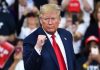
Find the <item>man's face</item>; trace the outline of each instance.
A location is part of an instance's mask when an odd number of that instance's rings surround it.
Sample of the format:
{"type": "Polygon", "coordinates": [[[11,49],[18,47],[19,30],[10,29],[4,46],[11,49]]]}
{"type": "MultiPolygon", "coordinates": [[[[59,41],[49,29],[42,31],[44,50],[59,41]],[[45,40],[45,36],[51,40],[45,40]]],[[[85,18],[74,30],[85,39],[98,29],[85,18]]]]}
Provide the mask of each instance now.
{"type": "Polygon", "coordinates": [[[56,12],[48,12],[50,13],[46,13],[42,14],[41,18],[40,19],[41,24],[43,28],[47,33],[51,34],[55,33],[59,25],[60,21],[60,16],[58,16],[56,12]]]}

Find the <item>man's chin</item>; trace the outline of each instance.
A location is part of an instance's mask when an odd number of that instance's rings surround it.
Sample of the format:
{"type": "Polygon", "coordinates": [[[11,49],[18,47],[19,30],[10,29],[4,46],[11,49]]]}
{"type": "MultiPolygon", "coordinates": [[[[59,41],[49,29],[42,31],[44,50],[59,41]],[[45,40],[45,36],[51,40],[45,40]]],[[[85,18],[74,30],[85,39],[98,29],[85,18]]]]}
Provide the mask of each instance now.
{"type": "Polygon", "coordinates": [[[57,31],[47,31],[47,33],[52,35],[53,34],[57,31]]]}

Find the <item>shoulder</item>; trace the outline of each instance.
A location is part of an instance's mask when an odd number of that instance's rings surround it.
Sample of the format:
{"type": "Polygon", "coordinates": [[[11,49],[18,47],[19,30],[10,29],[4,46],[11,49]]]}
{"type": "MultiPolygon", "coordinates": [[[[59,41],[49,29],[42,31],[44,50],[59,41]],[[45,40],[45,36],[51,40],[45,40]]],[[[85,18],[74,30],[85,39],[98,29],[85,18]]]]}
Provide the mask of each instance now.
{"type": "Polygon", "coordinates": [[[37,30],[33,32],[24,39],[24,42],[29,42],[36,39],[34,38],[37,38],[38,34],[38,30],[37,30]]]}
{"type": "Polygon", "coordinates": [[[59,28],[58,27],[58,32],[61,37],[65,37],[69,40],[73,40],[72,35],[70,32],[65,29],[59,28]]]}
{"type": "Polygon", "coordinates": [[[61,34],[69,35],[73,35],[67,30],[62,28],[58,28],[58,32],[61,34]]]}
{"type": "Polygon", "coordinates": [[[42,35],[45,34],[42,28],[39,28],[33,32],[24,39],[24,43],[32,43],[32,44],[36,42],[37,40],[38,35],[42,35]]]}

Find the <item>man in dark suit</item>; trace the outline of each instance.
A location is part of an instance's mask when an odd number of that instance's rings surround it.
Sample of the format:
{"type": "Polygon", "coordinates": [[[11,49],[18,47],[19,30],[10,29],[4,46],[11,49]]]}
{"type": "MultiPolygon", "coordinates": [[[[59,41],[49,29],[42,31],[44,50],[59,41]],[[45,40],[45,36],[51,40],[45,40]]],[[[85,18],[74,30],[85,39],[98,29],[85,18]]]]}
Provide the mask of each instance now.
{"type": "Polygon", "coordinates": [[[60,7],[59,9],[58,5],[52,4],[45,4],[47,5],[43,5],[40,9],[40,19],[41,27],[40,27],[34,32],[27,37],[24,41],[23,57],[25,70],[76,70],[74,57],[72,41],[72,37],[70,33],[67,31],[63,29],[58,28],[60,21],[60,7]]]}

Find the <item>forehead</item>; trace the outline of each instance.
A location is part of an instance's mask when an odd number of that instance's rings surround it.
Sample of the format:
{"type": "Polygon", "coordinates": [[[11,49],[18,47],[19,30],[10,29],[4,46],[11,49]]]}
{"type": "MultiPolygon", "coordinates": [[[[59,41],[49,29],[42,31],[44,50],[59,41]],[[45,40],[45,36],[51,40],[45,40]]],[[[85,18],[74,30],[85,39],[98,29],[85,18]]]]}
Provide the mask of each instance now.
{"type": "Polygon", "coordinates": [[[40,16],[43,17],[59,17],[59,13],[58,15],[56,11],[53,11],[51,12],[44,13],[40,16]]]}

